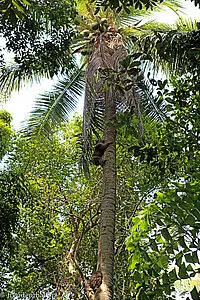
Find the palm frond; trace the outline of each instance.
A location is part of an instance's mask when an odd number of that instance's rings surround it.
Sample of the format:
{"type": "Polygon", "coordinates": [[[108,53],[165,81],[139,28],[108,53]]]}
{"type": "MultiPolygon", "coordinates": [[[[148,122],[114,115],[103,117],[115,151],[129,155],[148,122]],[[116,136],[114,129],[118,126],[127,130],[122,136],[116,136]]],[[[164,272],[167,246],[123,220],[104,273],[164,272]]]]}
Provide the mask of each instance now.
{"type": "MultiPolygon", "coordinates": [[[[166,75],[169,76],[171,72],[179,74],[190,71],[194,68],[200,70],[200,63],[198,57],[199,54],[195,50],[199,49],[200,39],[200,30],[197,30],[197,26],[196,21],[192,20],[187,20],[181,17],[180,17],[174,26],[169,31],[163,32],[156,30],[152,30],[148,35],[138,36],[133,46],[135,52],[142,52],[152,59],[153,63],[153,68],[157,73],[161,68],[166,75]]],[[[147,60],[145,64],[145,68],[152,68],[152,62],[147,60]]],[[[143,25],[148,27],[148,24],[143,25]]],[[[150,22],[150,28],[152,25],[150,22]]]]}
{"type": "Polygon", "coordinates": [[[196,7],[198,5],[200,9],[200,0],[191,0],[192,3],[193,1],[196,7]]]}
{"type": "Polygon", "coordinates": [[[125,28],[122,30],[122,34],[129,37],[133,37],[131,36],[137,37],[141,39],[148,37],[152,37],[155,33],[160,32],[158,33],[163,34],[168,33],[172,31],[176,31],[180,33],[189,32],[199,29],[197,27],[196,21],[190,18],[188,19],[178,16],[178,18],[176,22],[172,24],[158,22],[153,19],[153,20],[149,19],[141,21],[139,21],[135,24],[130,25],[125,28]]]}
{"type": "Polygon", "coordinates": [[[82,68],[77,67],[67,75],[63,75],[61,79],[55,84],[51,92],[46,92],[38,97],[35,102],[34,107],[32,111],[28,120],[24,122],[22,130],[23,134],[33,135],[37,135],[42,133],[49,134],[55,127],[57,125],[69,119],[70,113],[74,111],[76,107],[78,99],[82,94],[84,89],[84,72],[82,68]]]}
{"type": "Polygon", "coordinates": [[[113,27],[110,30],[100,35],[96,42],[94,50],[88,61],[88,67],[86,73],[86,83],[84,107],[83,122],[83,132],[84,152],[82,161],[85,170],[88,170],[88,164],[91,158],[92,142],[94,134],[98,140],[100,135],[101,135],[104,128],[104,114],[105,104],[110,98],[106,96],[112,91],[112,99],[115,103],[117,112],[123,111],[129,108],[134,107],[136,115],[138,116],[140,133],[142,134],[141,118],[138,97],[135,92],[135,86],[133,89],[127,90],[120,86],[120,82],[126,81],[127,73],[122,70],[123,66],[119,63],[123,60],[127,58],[128,54],[127,50],[124,45],[122,37],[113,27]]]}
{"type": "Polygon", "coordinates": [[[175,14],[179,15],[180,12],[183,13],[184,6],[183,5],[179,0],[175,0],[171,1],[172,0],[168,0],[164,1],[157,5],[159,13],[161,11],[163,11],[163,9],[167,8],[174,12],[175,14]]]}
{"type": "Polygon", "coordinates": [[[183,11],[183,7],[181,4],[178,0],[173,1],[173,2],[169,0],[170,1],[164,1],[161,3],[153,7],[153,10],[147,10],[143,7],[142,9],[136,9],[133,7],[128,7],[129,13],[124,10],[121,11],[118,17],[116,17],[121,26],[131,26],[135,24],[138,22],[141,24],[146,23],[155,18],[155,13],[157,13],[161,12],[167,8],[177,14],[183,11]]]}
{"type": "Polygon", "coordinates": [[[41,78],[47,74],[41,71],[42,72],[35,74],[37,73],[33,72],[27,74],[22,68],[20,64],[12,63],[11,63],[3,69],[1,69],[0,76],[0,91],[7,94],[8,96],[14,90],[18,90],[18,91],[28,83],[39,82],[41,78]]]}
{"type": "Polygon", "coordinates": [[[141,109],[144,115],[146,115],[155,120],[162,122],[166,119],[165,110],[165,104],[164,100],[159,98],[155,93],[152,84],[146,79],[144,79],[138,82],[137,83],[137,90],[141,100],[141,109]]]}
{"type": "Polygon", "coordinates": [[[180,15],[175,24],[176,28],[179,32],[190,32],[194,30],[197,30],[198,29],[197,25],[196,20],[195,20],[192,18],[185,18],[181,16],[180,15]]]}
{"type": "MultiPolygon", "coordinates": [[[[102,130],[104,111],[104,107],[106,99],[106,90],[110,88],[110,84],[111,85],[115,84],[114,73],[120,71],[120,61],[125,58],[128,54],[126,48],[124,47],[122,38],[120,34],[118,33],[107,32],[107,33],[101,35],[91,56],[89,59],[88,66],[86,73],[86,82],[84,114],[83,127],[83,131],[85,143],[86,143],[85,148],[89,150],[89,143],[87,146],[88,141],[92,139],[92,132],[98,137],[98,132],[102,130]]],[[[132,96],[130,97],[129,92],[121,94],[120,91],[115,89],[116,91],[114,96],[116,103],[116,107],[119,105],[126,105],[131,103],[132,96]]]]}
{"type": "Polygon", "coordinates": [[[104,48],[102,57],[102,52],[99,45],[94,51],[88,62],[88,67],[86,73],[86,83],[84,103],[83,123],[83,127],[84,147],[87,161],[89,161],[91,156],[92,135],[95,134],[99,139],[99,131],[102,132],[103,130],[103,121],[105,101],[105,87],[106,83],[105,79],[103,79],[101,74],[99,70],[112,67],[111,60],[111,56],[104,48]]]}

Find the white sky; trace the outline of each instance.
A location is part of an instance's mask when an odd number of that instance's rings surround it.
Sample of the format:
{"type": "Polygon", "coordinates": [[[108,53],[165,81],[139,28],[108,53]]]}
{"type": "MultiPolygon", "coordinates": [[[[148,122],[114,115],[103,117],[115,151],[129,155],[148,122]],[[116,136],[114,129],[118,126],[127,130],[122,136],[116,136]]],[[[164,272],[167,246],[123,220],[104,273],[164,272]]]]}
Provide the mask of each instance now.
{"type": "MultiPolygon", "coordinates": [[[[28,114],[31,110],[34,100],[41,93],[51,88],[53,81],[47,79],[43,79],[40,84],[35,83],[31,85],[24,87],[21,91],[12,93],[11,98],[3,107],[11,113],[13,117],[13,121],[12,123],[15,129],[20,129],[20,122],[23,121],[28,114]]],[[[187,1],[182,0],[185,10],[186,15],[183,17],[187,17],[187,15],[195,19],[200,20],[200,9],[194,6],[194,3],[191,3],[189,0],[187,1]]],[[[165,12],[159,14],[159,20],[164,21],[171,23],[175,21],[178,16],[170,10],[166,10],[165,12]]],[[[80,100],[80,102],[77,108],[78,112],[82,113],[83,105],[83,101],[80,100]]]]}

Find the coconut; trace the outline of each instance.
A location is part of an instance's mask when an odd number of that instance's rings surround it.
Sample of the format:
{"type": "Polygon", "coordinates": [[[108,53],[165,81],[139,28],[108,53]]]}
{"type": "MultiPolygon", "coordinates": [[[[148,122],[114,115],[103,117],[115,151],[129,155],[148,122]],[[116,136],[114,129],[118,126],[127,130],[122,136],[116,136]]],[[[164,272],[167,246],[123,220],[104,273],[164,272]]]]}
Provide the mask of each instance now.
{"type": "Polygon", "coordinates": [[[108,23],[107,19],[106,18],[102,18],[100,21],[100,24],[104,24],[108,23]]]}
{"type": "Polygon", "coordinates": [[[97,22],[91,24],[91,29],[93,30],[97,30],[99,27],[99,23],[97,22]]]}
{"type": "Polygon", "coordinates": [[[82,31],[81,34],[82,35],[85,37],[88,37],[90,33],[90,31],[86,29],[82,31]]]}
{"type": "Polygon", "coordinates": [[[107,28],[105,26],[101,25],[99,27],[100,32],[102,32],[102,33],[107,31],[107,28]]]}
{"type": "Polygon", "coordinates": [[[86,50],[82,50],[81,53],[83,56],[89,55],[90,53],[90,52],[86,50]]]}

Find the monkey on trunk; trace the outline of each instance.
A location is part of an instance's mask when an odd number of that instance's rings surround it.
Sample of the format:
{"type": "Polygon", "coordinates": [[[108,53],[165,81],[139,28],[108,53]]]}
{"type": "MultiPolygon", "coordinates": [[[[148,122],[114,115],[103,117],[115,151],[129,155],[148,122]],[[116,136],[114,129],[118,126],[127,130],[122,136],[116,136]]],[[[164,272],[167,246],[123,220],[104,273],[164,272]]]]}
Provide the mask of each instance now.
{"type": "Polygon", "coordinates": [[[106,161],[102,159],[102,157],[105,151],[112,142],[105,142],[105,140],[102,140],[100,141],[95,145],[94,150],[92,157],[92,161],[94,165],[101,165],[103,168],[103,166],[105,162],[106,161]]]}

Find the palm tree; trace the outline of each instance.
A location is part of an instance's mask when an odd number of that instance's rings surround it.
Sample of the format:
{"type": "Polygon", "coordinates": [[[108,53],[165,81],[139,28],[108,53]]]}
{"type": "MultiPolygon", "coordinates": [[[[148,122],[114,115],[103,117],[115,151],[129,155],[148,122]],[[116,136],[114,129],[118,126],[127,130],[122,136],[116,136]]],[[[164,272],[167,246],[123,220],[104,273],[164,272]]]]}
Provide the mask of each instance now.
{"type": "Polygon", "coordinates": [[[123,43],[122,38],[117,32],[113,24],[111,23],[107,25],[111,28],[103,32],[99,32],[94,40],[95,46],[94,50],[89,60],[86,75],[85,105],[84,112],[84,132],[86,144],[88,140],[90,132],[90,124],[88,124],[88,115],[94,108],[94,104],[99,100],[104,107],[104,114],[103,118],[104,128],[104,140],[107,142],[112,142],[107,149],[105,155],[105,162],[103,166],[103,186],[102,191],[101,214],[100,227],[99,250],[98,265],[103,277],[101,286],[95,299],[112,299],[114,255],[115,229],[116,183],[116,150],[115,146],[116,136],[116,129],[115,125],[116,113],[116,103],[122,102],[119,96],[126,98],[126,93],[122,94],[118,96],[116,91],[112,82],[109,83],[105,75],[101,73],[101,70],[105,71],[106,70],[119,71],[119,62],[122,58],[126,57],[127,53],[123,43]]]}
{"type": "MultiPolygon", "coordinates": [[[[85,155],[83,160],[86,161],[91,155],[91,149],[93,134],[99,137],[99,130],[103,130],[103,139],[110,143],[105,152],[105,162],[103,165],[103,180],[101,210],[100,230],[98,264],[98,269],[102,275],[101,286],[93,289],[98,291],[93,296],[88,295],[88,299],[112,299],[113,291],[113,279],[115,228],[116,179],[116,149],[115,145],[116,137],[116,112],[135,107],[140,124],[139,103],[139,99],[136,92],[135,77],[131,71],[129,75],[126,68],[132,65],[134,73],[138,64],[131,60],[125,45],[125,40],[117,26],[115,14],[107,9],[106,19],[101,13],[95,15],[89,6],[87,9],[87,18],[81,18],[79,26],[80,33],[73,49],[74,53],[80,51],[84,54],[89,51],[92,51],[91,55],[87,56],[87,70],[84,72],[82,68],[78,68],[64,77],[53,92],[46,94],[40,99],[37,100],[36,107],[29,122],[29,126],[30,130],[40,132],[45,128],[46,132],[60,120],[66,120],[66,112],[74,109],[74,98],[82,93],[83,85],[83,74],[85,73],[85,100],[84,110],[83,131],[85,155]],[[86,42],[81,40],[83,35],[85,38],[86,42]]],[[[133,34],[132,29],[135,31],[145,32],[145,29],[139,28],[139,24],[135,20],[136,24],[133,28],[128,28],[129,34],[133,34]]],[[[13,74],[9,73],[8,77],[13,74]]]]}

